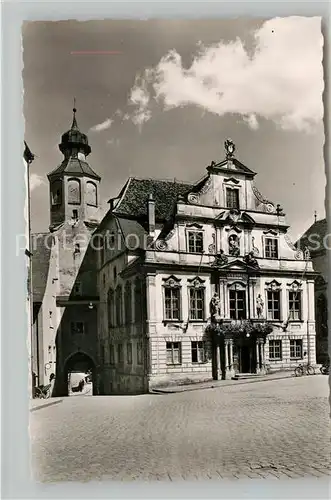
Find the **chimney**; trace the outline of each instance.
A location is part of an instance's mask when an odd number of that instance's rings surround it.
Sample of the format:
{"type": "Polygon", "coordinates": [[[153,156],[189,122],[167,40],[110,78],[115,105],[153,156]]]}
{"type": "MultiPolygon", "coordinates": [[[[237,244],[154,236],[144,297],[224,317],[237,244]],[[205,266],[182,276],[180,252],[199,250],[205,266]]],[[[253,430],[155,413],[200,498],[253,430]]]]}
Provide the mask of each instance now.
{"type": "Polygon", "coordinates": [[[155,202],[152,194],[150,194],[148,199],[147,206],[148,226],[148,232],[150,236],[154,236],[155,232],[155,202]]]}

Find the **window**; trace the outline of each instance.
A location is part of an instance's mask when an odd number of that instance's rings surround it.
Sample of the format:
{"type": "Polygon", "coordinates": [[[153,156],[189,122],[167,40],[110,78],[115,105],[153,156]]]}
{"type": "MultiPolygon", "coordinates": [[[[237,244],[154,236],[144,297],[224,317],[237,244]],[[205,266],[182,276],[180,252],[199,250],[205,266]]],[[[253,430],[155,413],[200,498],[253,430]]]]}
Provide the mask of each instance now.
{"type": "Polygon", "coordinates": [[[86,201],[87,205],[93,206],[97,206],[97,188],[95,184],[89,181],[86,185],[86,201]]]}
{"type": "Polygon", "coordinates": [[[230,318],[234,320],[239,320],[246,319],[246,295],[244,290],[230,290],[229,292],[230,310],[230,318]]]}
{"type": "Polygon", "coordinates": [[[115,303],[116,307],[116,325],[118,326],[122,325],[122,287],[120,286],[119,285],[116,289],[116,299],[115,303]]]}
{"type": "Polygon", "coordinates": [[[234,188],[226,188],[226,207],[229,208],[235,209],[239,209],[239,190],[234,188]]]}
{"type": "Polygon", "coordinates": [[[202,253],[203,251],[203,232],[195,231],[192,231],[188,232],[188,252],[193,253],[202,253]]]}
{"type": "Polygon", "coordinates": [[[269,359],[272,360],[281,360],[282,358],[282,347],[281,340],[269,340],[269,359]]]}
{"type": "Polygon", "coordinates": [[[127,364],[132,364],[132,343],[128,343],[127,346],[127,364]]]}
{"type": "Polygon", "coordinates": [[[78,220],[78,209],[77,211],[76,209],[72,211],[72,219],[74,220],[78,220]]]}
{"type": "Polygon", "coordinates": [[[84,333],[84,323],[82,322],[72,322],[71,325],[71,331],[72,335],[83,335],[84,333]]]}
{"type": "Polygon", "coordinates": [[[82,283],[79,281],[77,281],[74,285],[73,290],[73,294],[78,296],[82,295],[82,283]]]}
{"type": "Polygon", "coordinates": [[[290,358],[293,359],[302,359],[302,339],[293,339],[295,340],[290,340],[290,358]]]}
{"type": "Polygon", "coordinates": [[[61,194],[62,188],[62,182],[60,181],[55,181],[52,185],[51,189],[52,205],[60,205],[62,202],[62,198],[61,194]]]}
{"type": "Polygon", "coordinates": [[[80,182],[78,179],[70,179],[68,182],[68,203],[71,204],[79,204],[81,203],[80,182]]]}
{"type": "Polygon", "coordinates": [[[204,288],[200,287],[201,288],[190,288],[189,290],[190,304],[190,319],[193,320],[204,320],[205,315],[204,312],[205,308],[204,303],[204,298],[205,292],[204,288]]]}
{"type": "Polygon", "coordinates": [[[265,258],[276,259],[278,258],[278,240],[274,238],[265,238],[265,258]]]}
{"type": "Polygon", "coordinates": [[[108,328],[110,328],[114,326],[114,293],[113,289],[110,288],[108,291],[107,298],[107,302],[108,322],[108,328]]]}
{"type": "Polygon", "coordinates": [[[115,358],[114,347],[111,343],[109,346],[109,360],[111,365],[114,365],[115,363],[115,358]]]}
{"type": "Polygon", "coordinates": [[[132,282],[128,281],[125,286],[124,299],[125,319],[125,323],[126,325],[131,324],[132,320],[132,298],[131,300],[132,290],[131,283],[132,282]]]}
{"type": "Polygon", "coordinates": [[[268,291],[267,294],[268,319],[275,320],[280,320],[280,292],[278,291],[268,291]]]}
{"type": "Polygon", "coordinates": [[[118,363],[123,363],[123,346],[122,344],[118,344],[117,347],[117,355],[118,363]]]}
{"type": "Polygon", "coordinates": [[[137,347],[137,363],[138,365],[142,365],[143,363],[143,346],[142,342],[138,342],[137,347]]]}
{"type": "Polygon", "coordinates": [[[205,343],[202,341],[192,341],[191,344],[191,351],[192,363],[204,363],[206,360],[206,354],[205,343]]]}
{"type": "Polygon", "coordinates": [[[180,320],[180,288],[176,287],[176,288],[165,287],[165,320],[180,320]]]}
{"type": "Polygon", "coordinates": [[[136,323],[141,323],[143,319],[143,310],[142,310],[144,302],[143,299],[143,290],[142,281],[138,276],[135,281],[134,300],[135,322],[136,323]]]}
{"type": "Polygon", "coordinates": [[[301,292],[295,291],[290,291],[289,294],[289,319],[292,320],[301,320],[301,292]]]}
{"type": "Polygon", "coordinates": [[[166,364],[169,365],[177,365],[181,364],[181,343],[179,342],[167,342],[166,345],[166,364]]]}
{"type": "Polygon", "coordinates": [[[80,244],[78,243],[75,244],[74,252],[75,254],[79,254],[80,252],[80,244]]]}

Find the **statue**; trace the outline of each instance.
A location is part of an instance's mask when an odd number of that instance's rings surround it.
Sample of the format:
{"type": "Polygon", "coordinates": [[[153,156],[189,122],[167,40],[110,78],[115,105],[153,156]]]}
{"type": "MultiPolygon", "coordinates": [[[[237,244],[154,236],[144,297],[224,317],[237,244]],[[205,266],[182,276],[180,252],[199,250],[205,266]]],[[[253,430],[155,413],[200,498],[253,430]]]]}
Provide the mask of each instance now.
{"type": "Polygon", "coordinates": [[[212,267],[220,267],[228,263],[228,259],[225,254],[224,256],[224,252],[225,251],[221,250],[220,251],[215,257],[215,259],[212,265],[214,266],[212,267]]]}
{"type": "Polygon", "coordinates": [[[254,255],[254,253],[255,252],[251,251],[244,257],[244,260],[246,264],[252,267],[258,268],[259,266],[257,261],[254,255]]]}
{"type": "Polygon", "coordinates": [[[238,237],[235,235],[231,235],[228,240],[229,246],[229,255],[237,257],[240,253],[239,242],[238,237]]]}
{"type": "Polygon", "coordinates": [[[258,318],[262,317],[264,304],[262,297],[259,293],[256,299],[256,310],[258,318]]]}
{"type": "Polygon", "coordinates": [[[210,303],[210,313],[213,318],[214,318],[217,316],[219,316],[220,302],[219,298],[217,294],[218,293],[214,293],[210,303]]]}
{"type": "Polygon", "coordinates": [[[233,157],[234,156],[235,146],[232,140],[231,139],[227,139],[224,144],[224,145],[226,152],[226,158],[229,159],[233,157]]]}

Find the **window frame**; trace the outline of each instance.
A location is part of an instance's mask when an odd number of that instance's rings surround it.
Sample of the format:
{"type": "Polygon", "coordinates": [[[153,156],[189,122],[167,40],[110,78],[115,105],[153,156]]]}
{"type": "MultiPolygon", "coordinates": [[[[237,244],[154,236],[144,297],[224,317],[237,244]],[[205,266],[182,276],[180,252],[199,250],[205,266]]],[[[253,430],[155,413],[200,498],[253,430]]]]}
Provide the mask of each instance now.
{"type": "Polygon", "coordinates": [[[167,341],[166,344],[166,365],[169,366],[178,366],[182,365],[182,343],[179,341],[167,341]],[[175,362],[174,356],[174,352],[175,352],[178,351],[178,362],[175,362]],[[169,354],[169,351],[172,354],[170,355],[171,360],[170,362],[168,358],[169,354]],[[173,347],[178,343],[178,347],[173,347]]]}
{"type": "Polygon", "coordinates": [[[288,290],[288,295],[287,299],[289,316],[289,321],[302,321],[302,291],[300,290],[288,290]],[[296,310],[291,309],[291,302],[293,302],[293,298],[291,301],[290,296],[292,294],[296,294],[297,298],[295,299],[295,303],[298,303],[299,307],[298,310],[294,309],[296,310]],[[294,312],[298,311],[298,317],[292,317],[292,313],[294,312]]]}
{"type": "Polygon", "coordinates": [[[265,235],[264,238],[264,256],[266,259],[277,260],[279,259],[279,238],[273,235],[269,236],[270,235],[265,235]],[[276,256],[271,255],[268,255],[267,249],[269,249],[269,247],[267,244],[268,240],[269,241],[275,242],[276,254],[276,256]]]}
{"type": "Polygon", "coordinates": [[[82,200],[81,183],[80,179],[72,177],[67,180],[67,189],[68,201],[68,205],[73,205],[73,206],[77,205],[81,205],[82,200]],[[78,184],[79,192],[78,201],[69,201],[69,190],[70,184],[73,180],[74,181],[78,184]]]}
{"type": "MultiPolygon", "coordinates": [[[[272,321],[280,321],[282,320],[281,299],[281,291],[278,287],[277,289],[267,289],[266,292],[266,308],[267,320],[272,321]],[[269,293],[272,294],[278,294],[278,301],[279,307],[278,312],[279,310],[279,316],[278,318],[273,315],[275,314],[270,315],[269,302],[269,293]]],[[[274,299],[270,302],[274,303],[274,299]]],[[[270,311],[274,312],[274,308],[270,311]]]]}
{"type": "Polygon", "coordinates": [[[246,320],[248,315],[247,298],[247,291],[246,287],[239,283],[234,283],[229,286],[228,293],[228,301],[229,319],[236,321],[246,320]],[[239,300],[243,302],[243,309],[238,309],[237,305],[239,300]],[[234,299],[236,305],[235,309],[231,309],[231,303],[234,299]],[[243,298],[238,300],[237,294],[239,293],[243,293],[243,298]],[[238,315],[238,311],[243,310],[243,316],[238,315]],[[235,293],[235,299],[231,298],[231,293],[235,293]],[[234,310],[236,313],[234,318],[231,313],[234,310]]]}
{"type": "Polygon", "coordinates": [[[303,358],[303,339],[290,339],[290,360],[302,360],[303,358]],[[296,354],[297,347],[301,348],[300,349],[300,354],[298,357],[296,354]],[[295,351],[294,356],[292,356],[292,349],[293,347],[295,351]],[[292,345],[294,342],[294,346],[292,345]]]}
{"type": "Polygon", "coordinates": [[[186,230],[187,244],[187,252],[193,254],[197,254],[199,255],[203,253],[204,249],[204,231],[200,229],[191,228],[187,228],[186,230]],[[201,245],[201,250],[197,249],[197,235],[198,236],[202,239],[200,241],[201,245]],[[193,236],[193,249],[191,246],[191,241],[190,241],[193,236]]]}
{"type": "Polygon", "coordinates": [[[143,366],[143,358],[144,360],[143,353],[143,342],[137,342],[137,365],[141,366],[142,364],[143,366]]]}
{"type": "Polygon", "coordinates": [[[204,280],[198,277],[188,280],[188,296],[189,322],[200,322],[205,321],[206,317],[206,308],[205,291],[204,280]],[[202,302],[202,308],[200,309],[193,307],[192,309],[192,299],[196,306],[199,300],[202,302]],[[200,299],[192,297],[192,294],[198,293],[199,291],[202,295],[200,299]],[[196,317],[198,316],[196,313],[195,317],[192,317],[192,313],[197,311],[201,311],[201,317],[196,317]]]}
{"type": "Polygon", "coordinates": [[[170,322],[177,322],[181,321],[182,317],[182,289],[181,280],[173,276],[163,279],[164,283],[163,284],[163,321],[167,323],[170,322]],[[173,300],[172,293],[170,297],[165,296],[169,291],[177,294],[176,300],[178,305],[177,309],[178,313],[178,317],[174,317],[172,312],[171,317],[167,317],[167,310],[173,311],[172,304],[173,306],[173,300]],[[170,301],[171,308],[167,308],[167,301],[170,301]]]}
{"type": "Polygon", "coordinates": [[[126,360],[128,365],[132,365],[133,364],[132,347],[132,343],[130,342],[128,342],[126,348],[127,359],[126,360]]]}
{"type": "Polygon", "coordinates": [[[195,365],[204,364],[207,362],[207,353],[206,342],[202,340],[197,340],[195,341],[191,341],[191,363],[195,365]],[[195,362],[193,359],[193,352],[196,352],[196,356],[197,360],[195,362]],[[201,355],[201,350],[202,352],[202,356],[201,355]],[[198,359],[201,358],[203,359],[198,359]]]}
{"type": "Polygon", "coordinates": [[[118,343],[117,346],[117,360],[118,364],[123,364],[124,362],[123,349],[123,345],[122,343],[118,343]]]}
{"type": "Polygon", "coordinates": [[[283,358],[282,353],[282,340],[280,339],[269,339],[269,360],[272,361],[282,361],[283,358]],[[279,356],[271,356],[271,352],[272,350],[274,354],[276,352],[277,346],[279,349],[279,356]],[[277,342],[279,345],[280,346],[275,345],[277,342]]]}
{"type": "Polygon", "coordinates": [[[240,210],[240,191],[239,187],[229,186],[225,186],[225,207],[228,209],[240,210]],[[236,206],[228,204],[228,196],[231,192],[231,196],[234,193],[236,193],[236,202],[237,202],[236,206]]]}
{"type": "Polygon", "coordinates": [[[86,194],[87,196],[88,186],[91,185],[94,187],[95,191],[95,204],[89,203],[88,201],[86,202],[87,206],[96,207],[98,206],[98,191],[96,183],[95,183],[91,181],[87,181],[86,184],[86,194]]]}

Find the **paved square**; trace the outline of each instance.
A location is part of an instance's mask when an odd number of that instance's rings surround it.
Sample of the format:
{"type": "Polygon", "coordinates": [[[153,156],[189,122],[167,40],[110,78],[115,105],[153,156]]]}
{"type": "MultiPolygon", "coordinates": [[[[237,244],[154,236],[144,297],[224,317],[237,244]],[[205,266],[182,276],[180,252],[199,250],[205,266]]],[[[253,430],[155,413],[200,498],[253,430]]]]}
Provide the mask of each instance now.
{"type": "Polygon", "coordinates": [[[327,376],[317,376],[251,383],[183,393],[160,395],[86,397],[66,398],[64,402],[32,413],[30,430],[32,442],[33,463],[35,478],[40,481],[84,481],[94,479],[133,479],[158,480],[235,478],[276,478],[323,477],[331,475],[328,386],[327,376]]]}

